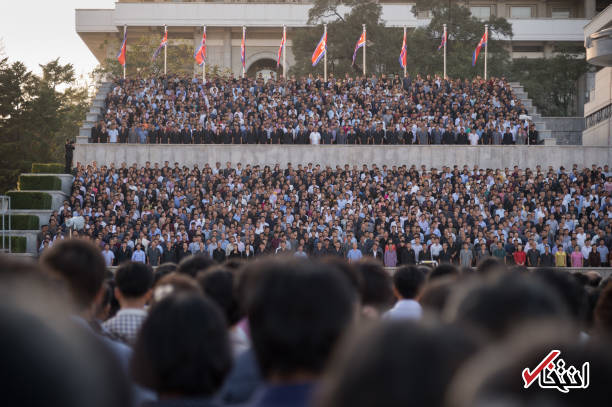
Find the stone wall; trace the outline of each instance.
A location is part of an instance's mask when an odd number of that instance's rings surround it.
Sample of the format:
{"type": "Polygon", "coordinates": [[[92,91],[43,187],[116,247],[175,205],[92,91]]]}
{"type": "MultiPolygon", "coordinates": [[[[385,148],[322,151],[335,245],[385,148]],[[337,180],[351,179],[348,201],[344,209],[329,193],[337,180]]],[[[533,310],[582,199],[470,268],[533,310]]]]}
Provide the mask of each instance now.
{"type": "Polygon", "coordinates": [[[556,141],[558,145],[582,145],[582,132],[585,126],[585,121],[584,117],[543,117],[539,120],[546,124],[546,128],[551,131],[551,135],[556,141]]]}
{"type": "Polygon", "coordinates": [[[346,164],[355,165],[370,164],[384,165],[423,165],[440,168],[445,165],[477,165],[484,168],[503,168],[517,165],[522,168],[540,166],[569,167],[577,163],[580,167],[594,164],[603,165],[612,163],[612,148],[596,146],[407,146],[311,145],[159,145],[117,144],[77,144],[73,162],[90,163],[97,160],[98,165],[114,163],[118,165],[124,162],[130,165],[134,163],[141,165],[148,161],[152,163],[175,162],[188,166],[210,164],[229,161],[233,163],[268,165],[291,163],[295,165],[309,163],[334,166],[346,164]]]}

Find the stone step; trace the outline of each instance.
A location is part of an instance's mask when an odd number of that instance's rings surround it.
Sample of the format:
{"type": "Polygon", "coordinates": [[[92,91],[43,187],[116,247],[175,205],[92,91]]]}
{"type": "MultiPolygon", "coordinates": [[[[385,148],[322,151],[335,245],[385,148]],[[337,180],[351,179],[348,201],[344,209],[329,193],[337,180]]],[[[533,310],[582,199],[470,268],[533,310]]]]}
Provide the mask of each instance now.
{"type": "Polygon", "coordinates": [[[546,138],[544,139],[543,140],[543,144],[546,146],[552,146],[557,145],[557,143],[556,139],[552,138],[546,138]]]}
{"type": "Polygon", "coordinates": [[[88,144],[89,142],[89,137],[87,136],[77,136],[76,139],[76,144],[88,144]]]}
{"type": "Polygon", "coordinates": [[[104,107],[104,101],[96,100],[94,100],[92,104],[92,108],[103,109],[104,107]]]}
{"type": "Polygon", "coordinates": [[[80,127],[78,135],[77,137],[82,137],[89,138],[91,134],[91,128],[80,127]]]}
{"type": "Polygon", "coordinates": [[[37,242],[37,238],[38,230],[7,230],[5,232],[7,236],[26,237],[26,252],[32,254],[36,255],[38,252],[37,242]]]}
{"type": "Polygon", "coordinates": [[[21,175],[32,176],[55,176],[61,180],[61,191],[67,195],[70,195],[71,191],[72,185],[74,178],[71,174],[58,174],[36,173],[25,173],[21,175]]]}
{"type": "Polygon", "coordinates": [[[86,116],[86,120],[90,122],[94,122],[94,123],[98,121],[100,115],[98,114],[100,113],[94,113],[89,112],[86,116]]]}
{"type": "Polygon", "coordinates": [[[67,199],[69,195],[61,191],[41,190],[43,191],[30,191],[26,190],[20,191],[14,190],[10,192],[40,192],[49,194],[52,198],[52,201],[51,208],[46,208],[52,210],[56,210],[61,206],[63,205],[63,201],[67,199]]]}
{"type": "Polygon", "coordinates": [[[509,85],[512,87],[517,86],[521,86],[520,82],[509,82],[509,85]]]}
{"type": "Polygon", "coordinates": [[[22,259],[25,261],[34,261],[38,256],[37,254],[29,253],[10,253],[6,252],[1,249],[0,248],[0,252],[1,252],[6,256],[22,259]]]}
{"type": "Polygon", "coordinates": [[[31,215],[38,216],[39,220],[39,224],[40,226],[48,224],[50,217],[54,211],[54,210],[30,209],[12,209],[8,212],[12,215],[31,215]]]}

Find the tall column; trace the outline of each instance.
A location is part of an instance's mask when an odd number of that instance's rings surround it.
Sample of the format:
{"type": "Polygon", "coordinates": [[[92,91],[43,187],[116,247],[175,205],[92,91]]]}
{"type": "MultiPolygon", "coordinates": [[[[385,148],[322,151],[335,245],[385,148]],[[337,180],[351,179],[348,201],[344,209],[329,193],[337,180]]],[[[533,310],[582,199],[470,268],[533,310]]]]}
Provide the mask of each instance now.
{"type": "Polygon", "coordinates": [[[596,12],[596,0],[584,0],[584,10],[585,18],[590,19],[591,19],[595,16],[596,12]]]}
{"type": "Polygon", "coordinates": [[[224,28],[223,37],[223,66],[233,71],[234,71],[233,67],[232,48],[232,36],[231,27],[224,28]]]}

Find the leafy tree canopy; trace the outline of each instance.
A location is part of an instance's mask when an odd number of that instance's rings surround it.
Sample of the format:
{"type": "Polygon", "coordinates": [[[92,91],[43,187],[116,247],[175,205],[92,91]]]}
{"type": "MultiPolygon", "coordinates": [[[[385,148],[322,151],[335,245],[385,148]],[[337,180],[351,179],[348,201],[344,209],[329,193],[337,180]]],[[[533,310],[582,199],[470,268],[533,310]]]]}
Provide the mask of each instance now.
{"type": "Polygon", "coordinates": [[[20,62],[9,63],[8,58],[0,59],[0,156],[4,160],[0,172],[0,192],[14,188],[19,173],[29,171],[33,161],[50,162],[62,162],[64,155],[63,145],[66,138],[74,138],[87,111],[89,98],[87,88],[78,86],[72,64],[61,64],[58,59],[41,66],[42,76],[35,75],[20,62]]]}

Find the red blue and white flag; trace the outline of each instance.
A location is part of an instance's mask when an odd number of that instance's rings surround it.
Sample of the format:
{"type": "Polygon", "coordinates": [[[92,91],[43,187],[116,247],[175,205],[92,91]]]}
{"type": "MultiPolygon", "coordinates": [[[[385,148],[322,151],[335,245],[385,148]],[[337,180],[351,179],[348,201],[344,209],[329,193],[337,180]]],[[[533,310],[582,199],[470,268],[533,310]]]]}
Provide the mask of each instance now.
{"type": "Polygon", "coordinates": [[[119,62],[121,66],[125,66],[126,62],[126,48],[127,34],[127,30],[124,30],[124,36],[122,44],[119,52],[117,55],[117,59],[119,62]]]}
{"type": "Polygon", "coordinates": [[[161,49],[167,46],[167,34],[168,36],[167,30],[165,30],[164,35],[161,42],[159,46],[154,53],[152,57],[152,60],[155,60],[159,53],[161,49]]]}
{"type": "Polygon", "coordinates": [[[486,46],[488,38],[488,34],[486,30],[481,39],[473,53],[472,66],[475,66],[480,52],[482,47],[486,46]]]}
{"type": "Polygon", "coordinates": [[[325,31],[314,51],[311,59],[312,63],[312,66],[316,66],[317,64],[325,54],[326,53],[327,43],[327,34],[325,31]]]}
{"type": "Polygon", "coordinates": [[[366,45],[366,31],[364,30],[358,40],[355,47],[352,61],[352,65],[354,65],[358,49],[366,45]]]}
{"type": "Polygon", "coordinates": [[[241,60],[243,68],[245,68],[246,60],[246,47],[245,43],[246,29],[243,28],[243,33],[241,45],[241,60]]]}
{"type": "Polygon", "coordinates": [[[279,47],[277,59],[277,67],[279,67],[280,66],[281,56],[286,43],[286,31],[284,30],[280,45],[279,47]]]}
{"type": "Polygon", "coordinates": [[[447,40],[447,33],[446,30],[443,34],[440,45],[439,44],[438,51],[443,48],[446,44],[447,40]]]}
{"type": "Polygon", "coordinates": [[[199,47],[194,54],[194,56],[196,63],[200,66],[205,62],[206,56],[206,29],[204,28],[203,34],[200,46],[199,47]]]}
{"type": "Polygon", "coordinates": [[[405,68],[407,63],[407,51],[406,38],[406,34],[404,33],[402,46],[401,51],[399,58],[400,67],[405,68]]]}

